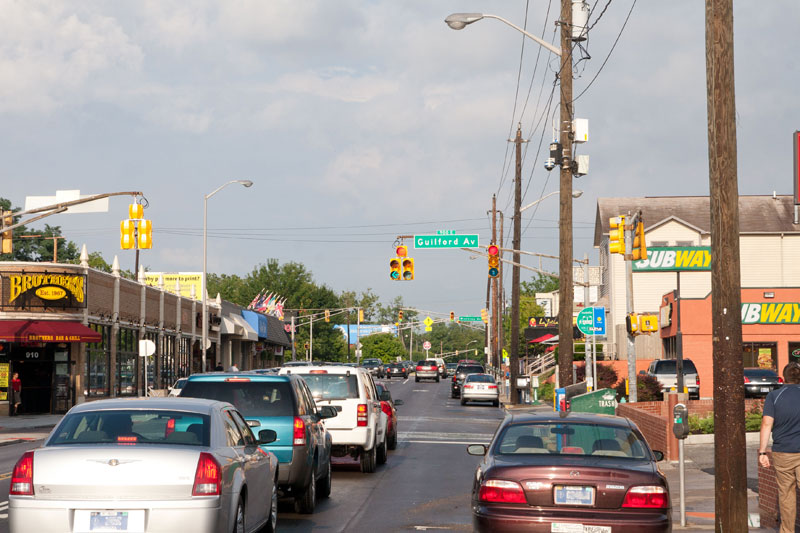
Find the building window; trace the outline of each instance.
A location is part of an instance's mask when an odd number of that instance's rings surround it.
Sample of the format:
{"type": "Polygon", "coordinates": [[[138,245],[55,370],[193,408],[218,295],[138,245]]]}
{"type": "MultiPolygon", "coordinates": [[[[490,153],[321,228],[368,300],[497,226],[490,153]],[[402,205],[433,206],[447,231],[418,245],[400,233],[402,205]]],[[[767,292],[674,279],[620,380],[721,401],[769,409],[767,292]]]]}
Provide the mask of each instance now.
{"type": "Polygon", "coordinates": [[[649,245],[651,247],[667,247],[669,243],[667,242],[669,241],[651,241],[649,245]]]}
{"type": "Polygon", "coordinates": [[[769,368],[777,371],[777,347],[776,343],[743,343],[743,365],[745,368],[752,367],[769,368]]]}
{"type": "Polygon", "coordinates": [[[108,396],[108,373],[110,357],[110,326],[106,326],[97,324],[89,324],[90,328],[101,334],[101,342],[95,343],[87,343],[86,391],[86,395],[90,397],[108,396]]]}
{"type": "Polygon", "coordinates": [[[676,246],[681,247],[693,247],[697,244],[693,241],[676,241],[676,246]]]}
{"type": "Polygon", "coordinates": [[[137,393],[137,378],[138,336],[138,330],[121,328],[118,335],[117,366],[117,394],[121,396],[135,396],[137,393]]]}
{"type": "Polygon", "coordinates": [[[160,364],[160,371],[162,386],[164,388],[172,385],[176,378],[176,337],[171,335],[164,335],[163,337],[162,356],[160,364]]]}

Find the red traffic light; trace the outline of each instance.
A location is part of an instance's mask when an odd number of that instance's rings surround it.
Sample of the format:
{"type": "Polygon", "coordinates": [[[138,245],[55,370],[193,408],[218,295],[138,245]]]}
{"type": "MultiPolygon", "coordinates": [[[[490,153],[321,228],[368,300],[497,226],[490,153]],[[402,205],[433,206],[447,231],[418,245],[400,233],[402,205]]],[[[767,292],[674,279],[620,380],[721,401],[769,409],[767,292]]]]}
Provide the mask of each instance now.
{"type": "Polygon", "coordinates": [[[499,247],[493,244],[488,247],[488,254],[491,255],[495,256],[499,254],[499,247]]]}
{"type": "Polygon", "coordinates": [[[408,253],[408,249],[407,246],[403,245],[398,245],[396,248],[396,255],[399,257],[407,257],[408,253]]]}

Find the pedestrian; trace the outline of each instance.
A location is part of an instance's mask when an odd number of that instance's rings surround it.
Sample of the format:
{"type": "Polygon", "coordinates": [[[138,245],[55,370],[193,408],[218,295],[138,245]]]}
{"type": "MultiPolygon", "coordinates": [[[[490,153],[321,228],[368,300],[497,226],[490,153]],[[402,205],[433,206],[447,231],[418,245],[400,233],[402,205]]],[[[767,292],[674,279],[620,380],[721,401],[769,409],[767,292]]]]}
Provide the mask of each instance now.
{"type": "Polygon", "coordinates": [[[9,404],[11,405],[11,411],[10,416],[15,416],[19,414],[19,409],[22,403],[21,386],[21,381],[17,372],[14,372],[12,376],[11,389],[11,396],[9,404]]]}
{"type": "Polygon", "coordinates": [[[224,371],[224,368],[220,362],[218,362],[215,367],[214,370],[217,371],[224,371]]]}
{"type": "Polygon", "coordinates": [[[228,371],[231,372],[239,372],[239,370],[235,363],[231,365],[228,371]]]}
{"type": "Polygon", "coordinates": [[[764,403],[758,452],[759,465],[768,469],[772,463],[776,474],[780,515],[780,533],[790,533],[795,531],[796,511],[796,488],[800,485],[798,478],[800,478],[800,410],[796,409],[800,401],[800,364],[792,361],[783,368],[784,384],[781,388],[771,391],[767,396],[764,403]],[[773,441],[771,459],[766,450],[771,432],[773,441]]]}

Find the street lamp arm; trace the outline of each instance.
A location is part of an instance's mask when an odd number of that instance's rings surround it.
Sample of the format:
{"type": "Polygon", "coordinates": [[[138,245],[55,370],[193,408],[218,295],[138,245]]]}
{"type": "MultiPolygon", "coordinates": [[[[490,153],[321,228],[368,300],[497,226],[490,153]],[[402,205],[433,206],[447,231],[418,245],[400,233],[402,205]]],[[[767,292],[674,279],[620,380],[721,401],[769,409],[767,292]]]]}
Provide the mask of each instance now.
{"type": "Polygon", "coordinates": [[[482,14],[482,18],[492,18],[500,21],[515,29],[527,37],[533,40],[541,46],[558,56],[561,57],[562,51],[558,48],[519,27],[502,17],[490,14],[482,14]]]}
{"type": "MultiPolygon", "coordinates": [[[[520,213],[534,206],[543,200],[549,197],[560,193],[560,191],[554,191],[542,197],[521,208],[520,209],[520,213]]],[[[580,190],[574,190],[572,194],[572,198],[579,198],[584,192],[580,190]]]]}
{"type": "Polygon", "coordinates": [[[232,180],[220,186],[209,194],[205,195],[206,200],[210,198],[225,187],[234,183],[239,183],[246,187],[252,186],[252,181],[246,180],[232,180]]]}

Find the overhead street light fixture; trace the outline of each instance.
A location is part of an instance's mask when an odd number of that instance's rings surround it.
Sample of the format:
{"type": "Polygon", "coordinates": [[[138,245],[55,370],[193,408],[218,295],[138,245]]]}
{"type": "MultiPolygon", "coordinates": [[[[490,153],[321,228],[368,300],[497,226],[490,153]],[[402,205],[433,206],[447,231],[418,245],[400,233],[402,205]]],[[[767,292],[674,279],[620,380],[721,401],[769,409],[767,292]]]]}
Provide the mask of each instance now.
{"type": "Polygon", "coordinates": [[[492,14],[472,13],[455,13],[446,17],[445,21],[448,26],[455,30],[460,30],[468,25],[485,18],[490,18],[498,20],[512,27],[525,35],[556,55],[560,57],[562,53],[560,49],[533,35],[503,18],[492,14]]]}
{"type": "MultiPolygon", "coordinates": [[[[520,209],[520,213],[536,205],[543,200],[549,197],[560,193],[560,191],[554,191],[540,198],[521,208],[520,209]]],[[[573,198],[579,198],[584,192],[580,190],[573,190],[572,195],[573,198]]]]}

